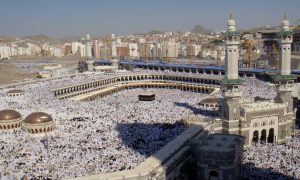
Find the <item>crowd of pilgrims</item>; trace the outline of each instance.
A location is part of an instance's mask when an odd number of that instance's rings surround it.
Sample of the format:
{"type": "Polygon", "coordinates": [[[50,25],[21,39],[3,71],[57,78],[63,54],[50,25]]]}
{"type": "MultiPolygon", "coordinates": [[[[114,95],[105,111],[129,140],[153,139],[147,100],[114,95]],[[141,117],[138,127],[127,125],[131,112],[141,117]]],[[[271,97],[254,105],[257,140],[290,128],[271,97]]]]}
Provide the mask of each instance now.
{"type": "MultiPolygon", "coordinates": [[[[209,95],[171,89],[134,89],[121,91],[106,97],[85,101],[58,100],[50,91],[51,89],[77,83],[88,81],[111,76],[112,75],[86,74],[64,78],[28,84],[17,87],[25,91],[25,95],[20,98],[10,98],[4,93],[11,89],[0,89],[0,109],[14,109],[21,113],[24,119],[30,113],[38,111],[46,112],[54,118],[56,126],[55,130],[46,134],[35,135],[29,134],[18,129],[14,130],[0,130],[0,179],[28,177],[37,178],[48,177],[52,179],[68,178],[131,169],[135,167],[173,139],[187,128],[178,122],[183,118],[191,116],[206,117],[212,115],[206,112],[195,113],[195,109],[200,107],[198,103],[209,95]],[[146,102],[138,101],[138,93],[151,92],[156,94],[156,101],[146,102]]],[[[263,98],[272,98],[274,89],[270,84],[254,79],[244,79],[244,93],[248,97],[259,96],[263,98]]],[[[286,146],[279,145],[259,146],[255,147],[259,149],[268,148],[270,152],[274,147],[279,148],[286,146]]],[[[251,153],[245,153],[246,157],[251,157],[251,153]]],[[[264,167],[272,167],[271,162],[264,167]]],[[[299,164],[299,155],[295,158],[299,164]]],[[[220,98],[220,93],[214,95],[220,98]]],[[[260,158],[267,160],[267,156],[260,158]]]]}
{"type": "Polygon", "coordinates": [[[300,132],[297,128],[295,138],[291,139],[285,144],[276,145],[271,143],[264,144],[258,143],[253,145],[248,149],[244,152],[244,162],[242,174],[244,176],[248,179],[254,179],[252,180],[261,179],[300,179],[300,132]]]}

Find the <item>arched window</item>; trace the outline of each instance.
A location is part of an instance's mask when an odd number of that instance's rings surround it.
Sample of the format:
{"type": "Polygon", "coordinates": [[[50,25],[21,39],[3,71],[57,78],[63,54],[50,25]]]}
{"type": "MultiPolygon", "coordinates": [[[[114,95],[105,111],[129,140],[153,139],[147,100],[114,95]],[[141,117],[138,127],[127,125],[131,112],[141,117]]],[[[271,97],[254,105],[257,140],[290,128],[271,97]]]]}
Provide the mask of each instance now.
{"type": "Polygon", "coordinates": [[[254,123],[253,126],[254,127],[258,127],[258,123],[254,123]]]}

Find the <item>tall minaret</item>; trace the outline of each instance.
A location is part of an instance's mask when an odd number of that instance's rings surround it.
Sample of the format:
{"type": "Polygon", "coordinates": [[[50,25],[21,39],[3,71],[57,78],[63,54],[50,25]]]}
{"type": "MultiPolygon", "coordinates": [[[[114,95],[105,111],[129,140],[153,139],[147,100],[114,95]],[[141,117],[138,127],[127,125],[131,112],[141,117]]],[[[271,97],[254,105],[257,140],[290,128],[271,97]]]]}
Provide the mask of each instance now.
{"type": "Polygon", "coordinates": [[[231,127],[235,128],[236,125],[232,125],[232,123],[237,123],[233,120],[240,120],[240,97],[242,94],[241,86],[242,82],[238,76],[238,68],[239,50],[238,46],[240,42],[240,34],[236,30],[235,25],[235,21],[230,13],[230,17],[227,23],[227,31],[225,34],[226,56],[225,59],[226,70],[225,77],[221,82],[223,97],[224,97],[222,105],[222,117],[226,123],[224,123],[223,131],[230,133],[237,133],[235,132],[231,132],[231,127]]]}
{"type": "Polygon", "coordinates": [[[232,80],[237,79],[238,79],[238,67],[239,51],[238,46],[240,42],[240,37],[238,33],[237,34],[235,26],[235,22],[233,19],[232,14],[230,14],[230,17],[227,23],[226,41],[226,57],[225,61],[226,65],[226,79],[232,80]]]}
{"type": "Polygon", "coordinates": [[[284,15],[284,19],[281,23],[281,30],[277,35],[280,48],[279,57],[279,65],[278,74],[273,77],[274,80],[277,86],[277,95],[275,99],[275,102],[280,103],[288,103],[288,112],[293,112],[293,100],[291,94],[291,93],[293,89],[294,81],[297,78],[293,75],[291,75],[291,44],[293,40],[292,39],[292,33],[289,28],[289,22],[286,15],[284,15]]]}
{"type": "Polygon", "coordinates": [[[86,51],[87,61],[88,67],[88,71],[93,71],[94,61],[92,55],[92,43],[89,41],[87,41],[86,44],[86,51]]]}

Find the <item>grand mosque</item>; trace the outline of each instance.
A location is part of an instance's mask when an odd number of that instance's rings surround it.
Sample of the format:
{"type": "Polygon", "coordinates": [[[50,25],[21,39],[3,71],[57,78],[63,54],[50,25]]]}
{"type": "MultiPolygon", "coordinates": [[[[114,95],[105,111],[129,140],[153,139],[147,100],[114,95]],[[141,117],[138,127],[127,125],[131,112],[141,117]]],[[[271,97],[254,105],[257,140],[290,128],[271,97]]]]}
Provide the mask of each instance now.
{"type": "MultiPolygon", "coordinates": [[[[196,76],[192,77],[178,77],[154,75],[150,77],[142,75],[139,77],[118,77],[103,83],[107,83],[119,81],[124,83],[120,85],[113,85],[111,89],[103,89],[99,95],[105,95],[119,90],[123,88],[133,88],[136,86],[147,87],[151,86],[156,87],[163,86],[188,90],[205,93],[213,93],[217,87],[221,87],[223,98],[219,99],[209,98],[200,102],[203,108],[209,108],[214,111],[219,111],[220,117],[208,122],[203,122],[200,120],[189,121],[191,127],[158,152],[150,157],[133,170],[110,173],[78,178],[81,179],[192,179],[192,171],[196,172],[198,179],[239,179],[243,149],[249,147],[254,143],[259,142],[264,142],[280,144],[285,142],[291,138],[293,129],[295,124],[295,115],[291,93],[293,89],[295,77],[291,73],[291,51],[292,35],[289,29],[289,22],[285,16],[281,24],[281,30],[278,35],[279,37],[280,51],[279,60],[280,60],[279,69],[273,79],[276,84],[277,95],[273,100],[249,99],[242,99],[242,90],[241,86],[243,81],[239,78],[238,69],[240,34],[236,31],[234,18],[231,16],[227,23],[228,28],[225,34],[226,52],[226,57],[225,61],[226,69],[225,78],[221,79],[217,78],[209,81],[209,85],[203,86],[198,86],[191,83],[194,82],[202,82],[202,80],[196,76]],[[148,83],[132,82],[134,80],[144,80],[151,79],[148,83]],[[168,83],[163,83],[163,81],[173,80],[168,83]],[[189,83],[177,82],[181,80],[189,83]]],[[[62,89],[58,89],[53,92],[57,94],[61,93],[64,94],[62,89]]],[[[90,91],[90,95],[85,95],[84,98],[90,98],[94,95],[90,91]]]]}
{"type": "MultiPolygon", "coordinates": [[[[225,64],[226,68],[225,76],[217,75],[213,78],[194,75],[183,75],[156,73],[112,76],[108,78],[54,89],[50,92],[58,99],[85,100],[106,96],[125,89],[140,88],[165,88],[209,94],[213,94],[220,90],[223,98],[214,98],[210,97],[200,102],[201,107],[207,110],[216,112],[220,115],[207,121],[200,119],[183,119],[189,128],[182,133],[157,152],[148,158],[134,169],[88,176],[83,176],[76,179],[88,180],[99,179],[112,179],[117,180],[126,179],[131,180],[166,179],[214,179],[239,179],[241,170],[243,155],[243,150],[258,142],[264,142],[280,144],[286,142],[291,138],[293,129],[295,125],[295,114],[291,93],[293,89],[295,77],[291,73],[291,52],[292,34],[289,28],[289,22],[285,16],[281,24],[281,30],[278,34],[280,48],[278,73],[272,77],[276,85],[277,95],[274,99],[268,100],[242,98],[242,81],[239,77],[238,68],[240,35],[236,30],[235,21],[231,15],[227,23],[227,31],[225,35],[226,53],[225,64]]],[[[12,129],[19,128],[30,134],[36,134],[48,132],[55,130],[55,123],[51,116],[43,112],[34,112],[23,119],[19,112],[12,110],[2,110],[0,114],[0,129],[12,129]]],[[[20,90],[8,92],[8,96],[21,97],[25,93],[20,90]]]]}

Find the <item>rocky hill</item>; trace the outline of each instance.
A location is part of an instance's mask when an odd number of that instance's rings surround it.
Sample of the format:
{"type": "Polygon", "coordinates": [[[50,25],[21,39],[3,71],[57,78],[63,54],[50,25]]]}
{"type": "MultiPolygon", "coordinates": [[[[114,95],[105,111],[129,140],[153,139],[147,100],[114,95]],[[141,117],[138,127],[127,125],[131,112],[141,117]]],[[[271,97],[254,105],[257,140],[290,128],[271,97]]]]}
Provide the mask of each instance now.
{"type": "Polygon", "coordinates": [[[215,31],[211,29],[207,29],[205,28],[201,25],[196,25],[191,32],[197,34],[209,34],[214,32],[215,31]]]}

